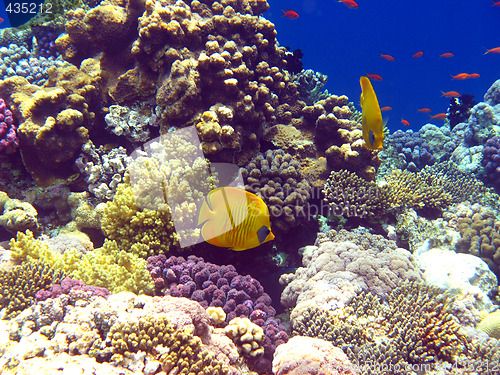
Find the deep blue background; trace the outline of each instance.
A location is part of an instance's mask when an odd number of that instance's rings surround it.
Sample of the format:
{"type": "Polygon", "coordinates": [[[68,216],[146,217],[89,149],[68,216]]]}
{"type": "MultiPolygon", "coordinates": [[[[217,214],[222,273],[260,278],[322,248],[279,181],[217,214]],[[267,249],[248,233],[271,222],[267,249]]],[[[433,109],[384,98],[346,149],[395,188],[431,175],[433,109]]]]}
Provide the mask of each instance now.
{"type": "MultiPolygon", "coordinates": [[[[303,50],[304,69],[313,69],[329,76],[326,87],[332,94],[344,94],[359,107],[359,76],[368,73],[376,73],[384,77],[382,81],[373,83],[381,106],[392,106],[392,111],[382,113],[389,120],[387,125],[392,131],[399,128],[407,129],[399,123],[403,117],[411,123],[410,128],[417,130],[430,121],[428,115],[417,112],[417,108],[428,107],[435,113],[446,112],[450,100],[440,96],[442,91],[454,90],[462,94],[473,94],[477,102],[482,101],[486,91],[494,81],[500,78],[500,55],[484,54],[486,48],[500,47],[500,8],[491,6],[492,0],[446,0],[390,1],[358,0],[359,9],[350,9],[340,2],[333,0],[268,0],[271,8],[263,15],[276,25],[280,45],[303,50]],[[481,74],[480,78],[461,81],[452,80],[450,75],[463,72],[481,74]],[[299,13],[299,18],[292,20],[282,17],[282,9],[292,9],[299,13]],[[382,52],[394,56],[395,61],[391,63],[378,56],[382,52]],[[455,56],[448,59],[438,57],[445,52],[453,52],[455,56]],[[411,56],[419,50],[425,52],[422,57],[416,59],[411,56]]],[[[438,125],[443,123],[439,121],[432,122],[438,125]]]]}

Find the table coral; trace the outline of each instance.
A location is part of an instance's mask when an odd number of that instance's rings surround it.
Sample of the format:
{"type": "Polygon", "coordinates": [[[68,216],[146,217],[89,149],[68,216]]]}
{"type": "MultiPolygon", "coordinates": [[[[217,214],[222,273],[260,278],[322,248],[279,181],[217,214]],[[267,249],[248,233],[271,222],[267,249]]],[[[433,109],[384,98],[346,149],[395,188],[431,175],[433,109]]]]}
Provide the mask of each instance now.
{"type": "Polygon", "coordinates": [[[341,349],[334,347],[331,343],[321,339],[304,336],[294,336],[285,344],[278,346],[273,361],[273,373],[276,375],[313,375],[317,374],[328,375],[358,375],[357,367],[352,363],[341,349]]]}
{"type": "Polygon", "coordinates": [[[285,232],[298,225],[308,219],[308,201],[311,197],[312,189],[309,183],[302,175],[299,162],[290,155],[282,150],[268,150],[265,154],[261,154],[254,158],[245,168],[241,170],[245,183],[246,190],[251,192],[262,198],[268,206],[273,230],[277,227],[280,231],[285,232]]]}
{"type": "Polygon", "coordinates": [[[327,309],[346,305],[361,290],[369,291],[381,295],[387,295],[404,280],[422,281],[422,274],[413,262],[413,257],[407,250],[382,246],[371,246],[364,248],[350,242],[337,242],[325,241],[316,246],[308,246],[302,249],[303,259],[303,267],[299,267],[295,273],[281,276],[280,282],[286,285],[281,297],[281,302],[284,306],[293,308],[291,315],[292,319],[300,315],[308,306],[315,305],[327,309]]]}
{"type": "Polygon", "coordinates": [[[392,290],[385,300],[369,292],[362,292],[355,297],[349,305],[334,314],[315,306],[293,321],[294,332],[301,335],[317,337],[329,341],[345,350],[350,360],[362,369],[362,374],[399,374],[397,367],[403,369],[414,364],[431,363],[444,364],[455,363],[469,348],[466,336],[459,332],[460,326],[450,312],[451,300],[441,294],[440,289],[416,282],[406,282],[392,290]]]}
{"type": "Polygon", "coordinates": [[[88,132],[92,125],[95,115],[91,108],[97,99],[98,79],[78,69],[74,66],[70,66],[63,68],[50,67],[48,81],[43,88],[30,84],[24,77],[17,77],[9,78],[0,82],[0,96],[6,99],[20,124],[17,131],[21,153],[24,165],[39,185],[47,185],[55,182],[57,178],[67,180],[77,172],[71,167],[81,147],[88,139],[88,132]]]}
{"type": "Polygon", "coordinates": [[[232,265],[221,266],[206,262],[201,258],[191,255],[186,259],[174,256],[167,258],[163,255],[148,258],[148,268],[155,283],[156,294],[163,295],[169,295],[179,297],[183,296],[199,302],[203,307],[214,306],[222,307],[226,314],[226,322],[230,321],[236,317],[247,317],[253,322],[264,328],[265,337],[263,344],[265,351],[263,361],[264,368],[268,368],[275,347],[288,339],[285,329],[275,317],[275,310],[271,305],[271,299],[264,291],[262,285],[250,276],[240,276],[232,265]]]}

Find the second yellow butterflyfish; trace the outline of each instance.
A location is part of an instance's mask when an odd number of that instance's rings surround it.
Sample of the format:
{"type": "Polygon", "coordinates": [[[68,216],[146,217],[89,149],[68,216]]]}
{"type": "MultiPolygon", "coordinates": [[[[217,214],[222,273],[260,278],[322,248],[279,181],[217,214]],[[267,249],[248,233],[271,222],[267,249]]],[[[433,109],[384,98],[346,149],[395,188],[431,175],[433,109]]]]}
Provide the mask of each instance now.
{"type": "Polygon", "coordinates": [[[361,92],[360,102],[362,109],[362,132],[366,147],[375,150],[383,149],[384,132],[383,131],[384,125],[378,100],[369,78],[361,75],[360,82],[362,93],[361,92]]]}
{"type": "Polygon", "coordinates": [[[244,250],[256,247],[275,238],[271,230],[269,214],[268,208],[263,200],[259,197],[247,191],[233,187],[221,187],[213,190],[208,194],[200,209],[198,220],[198,225],[202,225],[201,232],[203,239],[209,243],[216,246],[229,248],[237,251],[244,250]]]}

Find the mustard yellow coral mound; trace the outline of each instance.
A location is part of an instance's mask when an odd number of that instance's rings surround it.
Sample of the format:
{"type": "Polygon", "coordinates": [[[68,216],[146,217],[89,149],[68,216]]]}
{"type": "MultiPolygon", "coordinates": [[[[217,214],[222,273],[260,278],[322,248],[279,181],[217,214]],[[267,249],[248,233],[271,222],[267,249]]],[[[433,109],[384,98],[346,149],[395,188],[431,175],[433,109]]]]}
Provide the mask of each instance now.
{"type": "Polygon", "coordinates": [[[27,231],[25,233],[19,232],[16,239],[11,240],[12,259],[26,260],[30,262],[40,260],[55,269],[64,271],[71,277],[82,280],[89,285],[105,287],[113,293],[124,291],[130,291],[136,293],[152,293],[153,285],[151,277],[146,269],[146,261],[135,254],[120,249],[115,241],[106,241],[102,247],[83,254],[77,250],[71,249],[61,254],[52,250],[47,243],[33,237],[33,232],[27,231]]]}
{"type": "Polygon", "coordinates": [[[169,211],[161,210],[141,209],[136,204],[132,187],[129,184],[125,183],[118,186],[117,191],[112,201],[107,202],[103,210],[103,215],[101,223],[102,229],[107,238],[115,241],[121,249],[137,255],[143,258],[156,254],[165,253],[169,251],[171,247],[178,247],[178,237],[174,230],[174,225],[169,211]]]}

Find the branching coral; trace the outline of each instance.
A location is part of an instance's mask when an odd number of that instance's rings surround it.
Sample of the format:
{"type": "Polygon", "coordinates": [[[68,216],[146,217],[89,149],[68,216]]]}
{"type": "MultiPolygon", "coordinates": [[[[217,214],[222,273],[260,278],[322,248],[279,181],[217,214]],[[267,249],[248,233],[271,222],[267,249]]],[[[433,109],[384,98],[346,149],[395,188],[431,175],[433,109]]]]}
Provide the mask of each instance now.
{"type": "Polygon", "coordinates": [[[43,262],[29,262],[16,267],[9,271],[0,271],[0,305],[4,312],[3,317],[13,317],[26,308],[35,302],[35,295],[38,291],[48,287],[60,281],[64,278],[64,272],[59,270],[55,270],[43,262]]]}
{"type": "Polygon", "coordinates": [[[362,374],[398,374],[412,364],[433,363],[437,360],[446,363],[454,363],[469,347],[465,335],[459,333],[460,326],[449,311],[450,301],[446,296],[440,295],[440,289],[413,282],[407,282],[396,288],[384,300],[372,294],[363,292],[357,295],[349,305],[334,314],[317,308],[310,309],[301,317],[294,320],[294,331],[298,334],[323,338],[344,349],[350,359],[361,367],[368,365],[362,374]]]}

